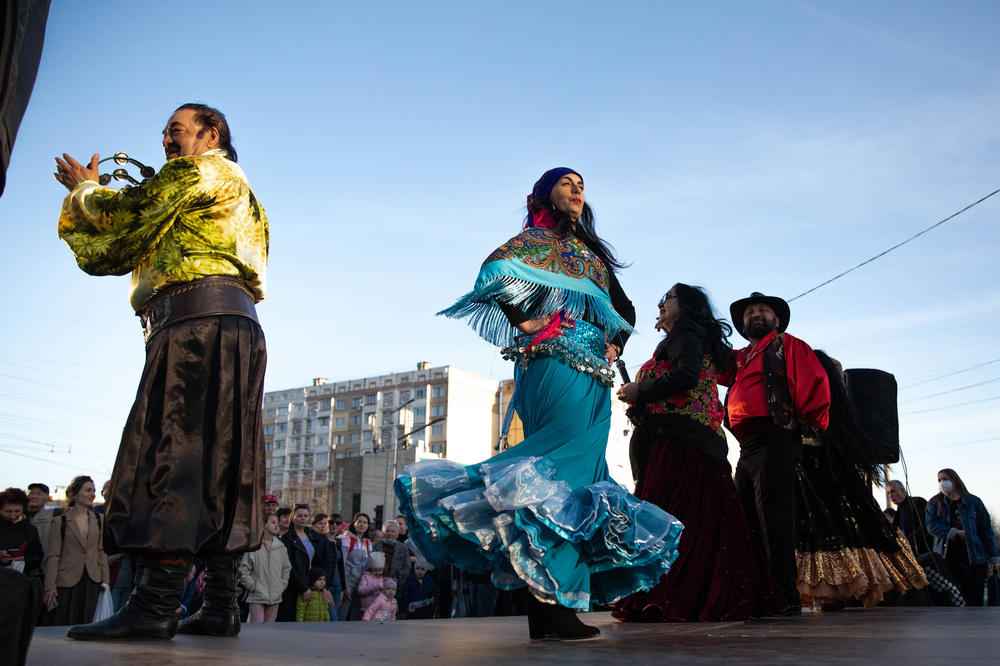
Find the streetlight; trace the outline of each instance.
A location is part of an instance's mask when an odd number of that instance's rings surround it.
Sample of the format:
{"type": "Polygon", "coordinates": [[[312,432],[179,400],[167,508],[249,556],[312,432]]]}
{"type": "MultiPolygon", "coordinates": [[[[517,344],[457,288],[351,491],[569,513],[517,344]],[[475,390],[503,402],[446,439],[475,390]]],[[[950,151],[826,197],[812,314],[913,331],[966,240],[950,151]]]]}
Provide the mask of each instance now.
{"type": "MultiPolygon", "coordinates": [[[[447,417],[438,417],[428,422],[401,435],[395,442],[393,460],[393,471],[392,478],[395,479],[397,475],[399,441],[405,441],[411,435],[421,431],[430,426],[445,420],[447,417]]],[[[394,492],[392,495],[392,514],[395,515],[396,509],[396,500],[394,492]]],[[[388,464],[388,455],[387,457],[387,466],[388,464]]]]}
{"type": "MultiPolygon", "coordinates": [[[[389,463],[388,449],[385,447],[385,443],[382,439],[380,429],[379,432],[379,448],[386,453],[386,459],[383,492],[383,508],[385,505],[385,501],[388,495],[389,463]]],[[[405,407],[414,402],[417,398],[413,397],[390,412],[390,416],[394,415],[405,407]]],[[[397,441],[395,437],[396,429],[396,419],[393,419],[393,436],[394,442],[397,441]]],[[[373,438],[376,431],[376,429],[373,429],[373,438]]],[[[383,520],[385,517],[385,513],[383,509],[383,520]]]]}

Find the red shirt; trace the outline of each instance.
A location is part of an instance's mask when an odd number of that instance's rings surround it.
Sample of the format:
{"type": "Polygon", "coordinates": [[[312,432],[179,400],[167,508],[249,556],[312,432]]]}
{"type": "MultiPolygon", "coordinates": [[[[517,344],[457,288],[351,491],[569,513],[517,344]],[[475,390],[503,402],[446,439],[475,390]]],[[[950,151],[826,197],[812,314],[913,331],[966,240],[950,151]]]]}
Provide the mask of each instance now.
{"type": "MultiPolygon", "coordinates": [[[[806,421],[820,431],[824,431],[828,426],[831,395],[827,375],[812,349],[804,342],[786,333],[782,335],[789,391],[797,419],[806,421]]],[[[752,418],[771,416],[768,404],[763,368],[763,352],[777,334],[775,330],[766,336],[755,348],[748,347],[733,351],[733,362],[717,376],[718,384],[730,387],[728,398],[728,413],[731,427],[752,418]]]]}

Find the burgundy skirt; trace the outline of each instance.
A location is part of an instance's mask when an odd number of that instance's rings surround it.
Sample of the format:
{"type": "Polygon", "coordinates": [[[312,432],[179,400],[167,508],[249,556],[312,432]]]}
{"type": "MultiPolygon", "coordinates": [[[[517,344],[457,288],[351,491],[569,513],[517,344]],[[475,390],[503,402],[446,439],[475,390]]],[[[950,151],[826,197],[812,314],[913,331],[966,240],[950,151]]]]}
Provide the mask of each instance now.
{"type": "Polygon", "coordinates": [[[613,616],[622,621],[740,621],[780,612],[788,607],[770,575],[762,554],[752,541],[749,527],[738,498],[729,463],[694,449],[674,446],[662,439],[654,447],[637,496],[658,506],[679,519],[684,525],[677,559],[657,586],[650,590],[636,593],[619,602],[613,610],[613,616]]]}
{"type": "Polygon", "coordinates": [[[264,442],[261,410],[266,359],[265,340],[259,324],[245,317],[226,315],[193,319],[165,327],[147,342],[145,365],[134,404],[126,424],[113,473],[104,526],[104,545],[107,553],[130,552],[144,554],[218,556],[259,548],[263,528],[264,442]]]}

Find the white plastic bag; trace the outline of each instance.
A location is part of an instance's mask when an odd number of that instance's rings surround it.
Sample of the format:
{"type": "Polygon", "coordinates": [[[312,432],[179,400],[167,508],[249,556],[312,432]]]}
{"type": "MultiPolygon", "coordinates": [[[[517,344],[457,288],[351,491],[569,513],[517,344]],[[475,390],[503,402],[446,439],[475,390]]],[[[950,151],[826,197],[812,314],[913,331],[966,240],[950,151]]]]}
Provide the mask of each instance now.
{"type": "Polygon", "coordinates": [[[96,622],[103,620],[114,614],[113,605],[110,596],[110,591],[102,587],[98,600],[93,621],[96,622]]]}

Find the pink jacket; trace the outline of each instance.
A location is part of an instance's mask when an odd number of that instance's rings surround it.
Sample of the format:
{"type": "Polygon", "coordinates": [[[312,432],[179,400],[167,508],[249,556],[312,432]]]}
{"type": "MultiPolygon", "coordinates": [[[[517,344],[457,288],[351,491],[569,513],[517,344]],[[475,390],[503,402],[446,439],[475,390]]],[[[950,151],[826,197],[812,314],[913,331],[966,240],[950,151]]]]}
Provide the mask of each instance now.
{"type": "Polygon", "coordinates": [[[379,594],[364,613],[362,619],[365,621],[376,621],[380,622],[389,621],[395,621],[397,618],[397,604],[395,598],[390,599],[383,594],[379,594]]]}
{"type": "Polygon", "coordinates": [[[363,613],[375,602],[376,598],[383,589],[384,581],[383,577],[376,577],[366,570],[359,583],[357,592],[360,596],[360,608],[363,613]]]}

